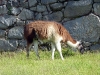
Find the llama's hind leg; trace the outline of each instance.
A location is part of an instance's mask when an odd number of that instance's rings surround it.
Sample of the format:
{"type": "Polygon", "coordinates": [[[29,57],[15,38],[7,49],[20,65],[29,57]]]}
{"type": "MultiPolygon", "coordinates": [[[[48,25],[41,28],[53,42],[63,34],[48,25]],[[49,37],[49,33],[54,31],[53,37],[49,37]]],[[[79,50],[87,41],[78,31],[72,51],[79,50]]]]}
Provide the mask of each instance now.
{"type": "Polygon", "coordinates": [[[34,40],[33,44],[34,42],[34,50],[38,58],[40,59],[40,57],[38,51],[38,41],[36,40],[34,40]]]}
{"type": "Polygon", "coordinates": [[[29,53],[32,43],[28,43],[27,41],[26,53],[27,53],[27,57],[29,57],[29,53]]]}

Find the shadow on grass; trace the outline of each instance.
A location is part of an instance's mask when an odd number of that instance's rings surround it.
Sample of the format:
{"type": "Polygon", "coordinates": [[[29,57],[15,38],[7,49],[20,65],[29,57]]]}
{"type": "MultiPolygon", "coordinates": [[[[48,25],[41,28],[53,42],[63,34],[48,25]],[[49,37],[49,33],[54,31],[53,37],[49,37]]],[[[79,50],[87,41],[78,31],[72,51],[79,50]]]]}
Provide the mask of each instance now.
{"type": "Polygon", "coordinates": [[[73,56],[77,53],[72,50],[68,48],[69,49],[63,49],[62,52],[64,57],[65,57],[73,56]]]}
{"type": "MultiPolygon", "coordinates": [[[[52,52],[50,51],[45,50],[47,51],[43,50],[45,51],[41,50],[39,50],[40,59],[38,59],[34,51],[32,50],[30,51],[30,55],[28,59],[26,56],[26,51],[24,50],[25,51],[21,51],[15,52],[17,51],[11,52],[7,51],[9,52],[2,52],[2,54],[0,54],[0,58],[16,58],[21,59],[34,60],[51,60],[52,52]]],[[[71,50],[66,48],[67,49],[62,49],[62,53],[64,57],[65,58],[69,56],[74,56],[75,54],[76,53],[71,50]]],[[[57,59],[61,59],[60,56],[59,52],[58,52],[56,49],[54,58],[57,59]]]]}
{"type": "MultiPolygon", "coordinates": [[[[24,50],[22,51],[17,51],[19,52],[13,51],[15,52],[8,52],[10,51],[6,52],[2,52],[2,54],[0,54],[0,58],[6,57],[9,58],[14,58],[18,57],[22,59],[22,58],[27,59],[26,55],[26,51],[24,50]]],[[[69,47],[67,48],[62,48],[62,53],[64,57],[64,58],[77,55],[77,54],[81,54],[77,51],[76,52],[74,51],[69,47]]],[[[52,55],[52,52],[47,50],[42,51],[44,50],[39,50],[40,60],[42,59],[45,60],[50,60],[52,55]]],[[[30,54],[30,55],[28,59],[31,60],[31,59],[34,60],[38,60],[36,55],[33,49],[32,51],[31,49],[30,54]]],[[[93,50],[91,51],[85,51],[84,54],[81,55],[87,54],[90,53],[100,53],[100,50],[93,50]]],[[[55,59],[60,59],[60,55],[58,51],[56,49],[55,54],[55,59]]]]}

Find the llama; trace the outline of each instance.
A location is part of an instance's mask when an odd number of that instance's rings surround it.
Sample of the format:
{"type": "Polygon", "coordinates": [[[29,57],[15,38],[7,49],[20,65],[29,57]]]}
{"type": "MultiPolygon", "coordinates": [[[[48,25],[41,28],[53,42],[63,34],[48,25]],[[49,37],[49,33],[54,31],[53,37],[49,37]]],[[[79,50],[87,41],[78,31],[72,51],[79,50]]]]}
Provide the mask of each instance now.
{"type": "Polygon", "coordinates": [[[37,54],[38,58],[40,58],[38,52],[38,44],[39,40],[41,42],[50,42],[51,44],[52,54],[52,58],[54,61],[54,53],[56,48],[60,54],[61,59],[64,60],[61,49],[61,42],[63,42],[67,44],[72,47],[80,50],[81,54],[82,53],[84,52],[81,52],[82,49],[83,51],[83,47],[80,41],[78,41],[74,40],[66,29],[67,28],[65,28],[59,23],[52,21],[35,21],[33,22],[32,22],[28,24],[24,27],[24,36],[27,42],[26,53],[27,53],[27,57],[29,57],[29,52],[30,48],[32,45],[33,42],[35,53],[36,51],[36,56],[37,54]]]}

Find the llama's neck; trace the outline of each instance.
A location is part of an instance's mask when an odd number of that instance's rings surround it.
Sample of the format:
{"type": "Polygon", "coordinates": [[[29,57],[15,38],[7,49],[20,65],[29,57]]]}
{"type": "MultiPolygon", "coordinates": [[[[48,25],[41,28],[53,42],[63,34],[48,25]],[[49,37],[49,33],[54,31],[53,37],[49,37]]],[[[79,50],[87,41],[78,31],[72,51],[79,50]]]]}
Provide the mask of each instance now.
{"type": "Polygon", "coordinates": [[[72,41],[67,41],[67,44],[72,47],[75,48],[77,48],[79,44],[79,41],[76,41],[76,43],[70,42],[72,41]]]}
{"type": "Polygon", "coordinates": [[[67,42],[67,44],[72,47],[75,48],[77,48],[79,44],[79,41],[74,40],[71,35],[67,32],[67,38],[66,36],[67,42]]]}

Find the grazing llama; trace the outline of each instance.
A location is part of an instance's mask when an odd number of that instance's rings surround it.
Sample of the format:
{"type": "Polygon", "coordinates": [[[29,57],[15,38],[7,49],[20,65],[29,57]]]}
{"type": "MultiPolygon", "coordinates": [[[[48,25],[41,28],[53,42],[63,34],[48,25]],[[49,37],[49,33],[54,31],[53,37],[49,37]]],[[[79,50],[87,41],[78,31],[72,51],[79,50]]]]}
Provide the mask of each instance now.
{"type": "Polygon", "coordinates": [[[66,29],[67,28],[65,28],[59,23],[52,21],[35,21],[30,23],[24,27],[24,36],[27,42],[26,53],[27,51],[27,57],[29,57],[29,50],[32,45],[33,42],[34,46],[34,49],[36,53],[36,54],[39,58],[38,49],[38,43],[39,41],[44,42],[50,42],[51,44],[52,54],[52,58],[54,61],[54,56],[55,48],[59,51],[61,59],[64,60],[61,49],[61,42],[63,42],[74,48],[79,49],[81,53],[84,53],[80,50],[83,50],[83,47],[80,41],[78,41],[74,40],[66,29]]]}

